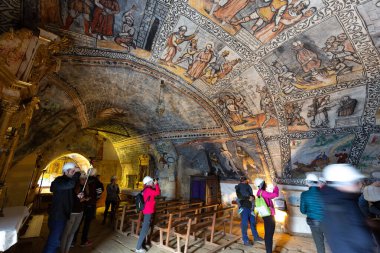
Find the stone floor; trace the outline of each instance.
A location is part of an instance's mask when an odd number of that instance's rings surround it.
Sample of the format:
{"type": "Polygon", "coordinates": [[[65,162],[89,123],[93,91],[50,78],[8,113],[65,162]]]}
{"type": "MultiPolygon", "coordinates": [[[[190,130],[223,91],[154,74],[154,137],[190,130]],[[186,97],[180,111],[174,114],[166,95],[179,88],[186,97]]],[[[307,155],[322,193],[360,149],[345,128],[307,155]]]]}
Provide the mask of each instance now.
{"type": "MultiPolygon", "coordinates": [[[[78,246],[74,247],[70,252],[75,253],[91,252],[96,253],[115,253],[134,252],[134,249],[137,242],[137,238],[130,236],[125,236],[113,231],[111,227],[107,225],[100,225],[101,216],[99,211],[97,218],[93,223],[91,229],[90,238],[93,242],[93,246],[86,248],[82,248],[78,246]]],[[[276,233],[274,239],[274,253],[294,253],[299,252],[308,253],[312,253],[316,252],[314,244],[310,237],[293,236],[283,233],[276,233]]],[[[44,218],[44,225],[40,237],[32,239],[24,239],[5,253],[37,253],[41,252],[48,235],[47,218],[44,218]]],[[[264,244],[257,243],[251,248],[245,246],[239,241],[224,249],[224,253],[237,253],[246,252],[265,253],[265,249],[264,244]]],[[[189,253],[207,253],[213,246],[206,245],[202,244],[194,244],[189,250],[189,253]]],[[[147,252],[152,253],[169,252],[154,246],[147,252]]],[[[235,234],[240,234],[239,222],[235,221],[233,232],[235,234]]],[[[263,236],[263,224],[259,223],[258,228],[259,234],[263,236]]],[[[222,234],[221,236],[220,234],[218,243],[223,242],[222,234]]]]}

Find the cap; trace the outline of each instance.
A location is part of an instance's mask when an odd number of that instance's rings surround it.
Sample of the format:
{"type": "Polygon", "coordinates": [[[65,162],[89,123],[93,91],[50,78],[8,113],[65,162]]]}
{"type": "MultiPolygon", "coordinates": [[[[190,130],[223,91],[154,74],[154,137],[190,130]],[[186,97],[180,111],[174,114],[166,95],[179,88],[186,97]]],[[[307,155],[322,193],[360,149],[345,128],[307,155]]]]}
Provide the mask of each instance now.
{"type": "Polygon", "coordinates": [[[261,178],[256,178],[254,181],[254,185],[259,188],[261,187],[264,182],[265,181],[261,178]]]}
{"type": "Polygon", "coordinates": [[[306,184],[313,186],[317,185],[319,180],[317,176],[318,175],[312,174],[314,173],[311,173],[307,174],[305,181],[306,181],[306,184]]]}
{"type": "Polygon", "coordinates": [[[64,165],[62,168],[62,173],[64,173],[68,171],[69,169],[73,169],[77,167],[77,166],[76,164],[72,162],[69,162],[65,164],[64,165]]]}
{"type": "Polygon", "coordinates": [[[350,164],[332,164],[327,166],[326,166],[323,171],[323,176],[328,184],[333,185],[331,186],[345,185],[358,181],[366,177],[360,173],[355,167],[350,164]]]}
{"type": "Polygon", "coordinates": [[[144,176],[143,183],[144,185],[149,183],[152,182],[153,182],[153,178],[149,177],[151,176],[146,176],[145,178],[144,176]]]}

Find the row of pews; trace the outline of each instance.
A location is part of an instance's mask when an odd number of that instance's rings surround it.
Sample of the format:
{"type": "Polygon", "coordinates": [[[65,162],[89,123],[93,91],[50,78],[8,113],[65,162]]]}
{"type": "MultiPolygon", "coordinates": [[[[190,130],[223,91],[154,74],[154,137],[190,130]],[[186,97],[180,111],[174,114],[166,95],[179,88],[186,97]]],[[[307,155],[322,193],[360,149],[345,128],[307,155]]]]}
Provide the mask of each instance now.
{"type": "MultiPolygon", "coordinates": [[[[225,248],[240,239],[240,237],[232,234],[233,218],[234,207],[223,207],[219,204],[205,205],[201,202],[192,202],[181,200],[167,200],[160,198],[157,201],[152,230],[147,240],[160,248],[173,252],[188,252],[189,247],[203,243],[211,247],[208,252],[217,252],[225,248]]],[[[114,225],[116,231],[124,235],[130,235],[138,237],[143,221],[143,212],[137,213],[135,204],[125,202],[121,202],[116,212],[114,225]]]]}

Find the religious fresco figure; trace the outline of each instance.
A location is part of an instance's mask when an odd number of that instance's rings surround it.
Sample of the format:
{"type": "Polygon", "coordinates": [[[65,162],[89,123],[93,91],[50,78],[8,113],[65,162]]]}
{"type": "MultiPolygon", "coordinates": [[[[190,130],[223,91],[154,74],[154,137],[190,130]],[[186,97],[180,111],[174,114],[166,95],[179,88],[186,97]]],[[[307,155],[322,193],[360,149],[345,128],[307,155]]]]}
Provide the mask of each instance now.
{"type": "Polygon", "coordinates": [[[267,87],[265,86],[261,88],[259,87],[258,86],[256,91],[260,94],[260,108],[263,112],[264,110],[265,118],[265,119],[263,123],[262,124],[262,128],[263,126],[264,128],[271,118],[277,119],[277,116],[276,111],[274,105],[270,96],[270,93],[267,87]]]}
{"type": "Polygon", "coordinates": [[[61,11],[60,5],[60,1],[58,0],[42,0],[44,1],[39,1],[40,7],[40,19],[41,23],[46,24],[52,23],[55,24],[62,25],[62,22],[60,14],[60,9],[61,11]]]}
{"type": "Polygon", "coordinates": [[[240,171],[239,170],[235,165],[234,163],[232,154],[229,152],[225,143],[224,142],[221,149],[220,147],[220,154],[223,158],[223,159],[222,163],[224,167],[230,171],[235,172],[233,173],[239,174],[240,171]]]}
{"type": "Polygon", "coordinates": [[[222,25],[226,23],[231,23],[231,21],[235,16],[235,15],[247,6],[249,2],[253,1],[251,0],[228,0],[224,5],[219,7],[215,12],[211,11],[209,15],[213,15],[218,19],[222,21],[222,25]]]}
{"type": "Polygon", "coordinates": [[[303,102],[291,102],[285,105],[285,111],[287,122],[289,126],[297,125],[301,126],[305,125],[308,126],[308,125],[305,120],[301,115],[303,104],[303,102]]]}
{"type": "Polygon", "coordinates": [[[136,49],[136,45],[134,41],[135,28],[134,27],[134,19],[135,12],[137,9],[136,5],[133,5],[130,10],[127,11],[123,14],[122,19],[122,28],[120,33],[115,38],[115,42],[121,46],[127,48],[129,52],[131,47],[135,49],[136,49]]]}
{"type": "Polygon", "coordinates": [[[115,15],[120,12],[120,8],[117,0],[95,0],[95,4],[96,6],[93,15],[93,19],[91,27],[93,34],[96,34],[98,39],[103,40],[107,37],[113,37],[114,35],[113,28],[115,20],[115,15]]]}
{"type": "Polygon", "coordinates": [[[328,111],[332,109],[331,108],[335,106],[336,104],[331,103],[329,94],[325,96],[321,97],[314,97],[313,100],[312,105],[308,105],[309,109],[307,115],[308,117],[312,117],[312,119],[310,122],[310,126],[314,128],[329,127],[329,118],[328,111]]]}
{"type": "Polygon", "coordinates": [[[204,75],[204,71],[207,66],[211,60],[214,56],[213,46],[211,43],[207,43],[205,49],[197,55],[197,56],[194,62],[191,67],[184,75],[190,77],[193,81],[199,78],[203,75],[204,75]]]}
{"type": "Polygon", "coordinates": [[[227,61],[226,57],[231,53],[227,50],[224,50],[221,55],[218,55],[215,61],[209,64],[205,71],[204,79],[207,83],[211,84],[215,84],[217,80],[218,76],[218,74],[224,70],[224,66],[227,61]]]}
{"type": "Polygon", "coordinates": [[[193,63],[195,59],[195,55],[199,52],[197,44],[198,40],[197,38],[194,38],[190,40],[190,44],[185,53],[180,56],[175,63],[175,64],[179,64],[183,62],[187,62],[188,64],[188,69],[192,67],[191,66],[193,63]]]}
{"type": "Polygon", "coordinates": [[[249,169],[253,170],[255,172],[251,174],[256,174],[260,173],[260,169],[256,166],[256,163],[254,159],[245,151],[243,147],[239,146],[237,146],[237,156],[241,158],[242,162],[243,169],[245,174],[248,176],[249,169]]]}
{"type": "Polygon", "coordinates": [[[226,176],[226,174],[221,166],[221,165],[216,153],[214,151],[207,153],[210,155],[208,156],[211,164],[211,168],[216,175],[218,175],[223,174],[221,175],[226,176]]]}
{"type": "Polygon", "coordinates": [[[309,75],[304,78],[307,82],[309,80],[313,80],[322,79],[323,75],[319,69],[321,66],[322,61],[321,61],[316,53],[309,49],[305,48],[305,44],[300,41],[295,41],[293,44],[293,49],[295,50],[296,54],[296,58],[301,67],[304,72],[305,73],[309,75]]]}
{"type": "Polygon", "coordinates": [[[197,32],[196,30],[192,35],[186,35],[184,34],[188,31],[186,26],[181,26],[178,28],[178,32],[175,32],[170,35],[167,40],[166,47],[167,52],[163,59],[160,60],[162,64],[174,67],[173,62],[173,60],[177,53],[177,51],[181,51],[181,50],[178,46],[184,42],[187,41],[191,41],[196,36],[197,32]]]}
{"type": "Polygon", "coordinates": [[[262,29],[263,25],[267,24],[273,20],[275,25],[272,31],[275,32],[279,29],[279,25],[280,21],[288,6],[288,0],[272,0],[268,6],[263,7],[259,8],[249,15],[237,21],[230,23],[236,27],[242,23],[250,22],[248,21],[256,20],[254,24],[251,29],[251,31],[253,34],[262,29]]]}
{"type": "Polygon", "coordinates": [[[69,0],[68,5],[68,15],[67,15],[65,23],[62,29],[69,30],[75,19],[76,19],[82,15],[84,27],[84,33],[89,36],[93,36],[90,32],[90,23],[91,21],[90,16],[94,6],[93,7],[93,2],[90,0],[69,0]]]}
{"type": "Polygon", "coordinates": [[[305,11],[310,4],[310,0],[303,0],[295,4],[290,4],[283,14],[277,25],[277,29],[275,29],[276,25],[276,21],[272,21],[263,28],[255,33],[255,37],[263,43],[267,43],[273,39],[284,30],[289,27],[307,18],[312,16],[316,12],[316,8],[310,8],[309,10],[305,11]]]}

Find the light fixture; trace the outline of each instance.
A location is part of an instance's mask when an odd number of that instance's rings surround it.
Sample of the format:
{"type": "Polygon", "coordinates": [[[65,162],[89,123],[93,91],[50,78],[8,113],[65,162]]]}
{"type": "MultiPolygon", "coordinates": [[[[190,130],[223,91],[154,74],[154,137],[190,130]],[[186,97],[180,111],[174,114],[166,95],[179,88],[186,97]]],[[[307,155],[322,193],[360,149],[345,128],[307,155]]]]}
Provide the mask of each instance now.
{"type": "Polygon", "coordinates": [[[156,108],[156,113],[157,113],[159,117],[161,117],[165,111],[164,94],[164,88],[166,87],[165,84],[164,80],[161,80],[160,90],[159,93],[159,97],[158,104],[156,108]]]}

